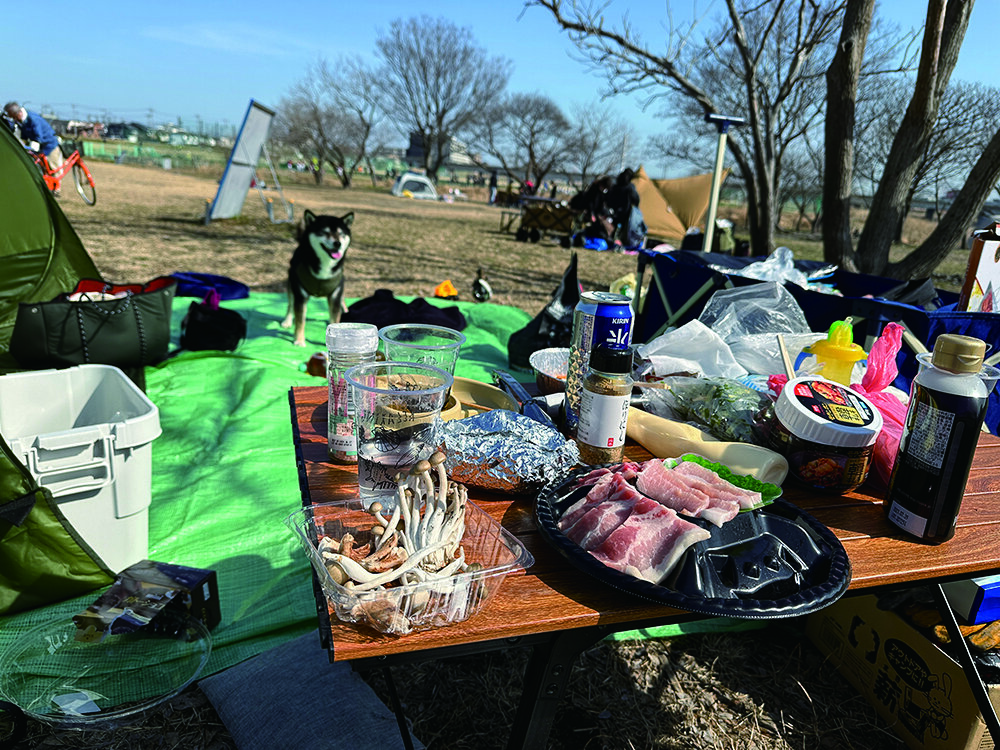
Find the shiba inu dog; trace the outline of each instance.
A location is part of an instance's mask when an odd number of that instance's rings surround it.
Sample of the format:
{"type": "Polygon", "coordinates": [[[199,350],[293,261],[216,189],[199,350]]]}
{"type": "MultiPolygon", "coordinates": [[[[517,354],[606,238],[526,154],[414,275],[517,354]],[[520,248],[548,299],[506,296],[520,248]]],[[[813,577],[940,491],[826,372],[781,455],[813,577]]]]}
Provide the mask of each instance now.
{"type": "Polygon", "coordinates": [[[341,217],[317,215],[306,209],[298,236],[298,244],[290,260],[288,280],[288,312],[281,326],[288,329],[294,325],[294,345],[305,346],[305,328],[306,308],[309,297],[325,297],[328,302],[330,323],[336,323],[340,321],[344,289],[344,260],[351,241],[351,227],[354,216],[353,211],[341,217]]]}

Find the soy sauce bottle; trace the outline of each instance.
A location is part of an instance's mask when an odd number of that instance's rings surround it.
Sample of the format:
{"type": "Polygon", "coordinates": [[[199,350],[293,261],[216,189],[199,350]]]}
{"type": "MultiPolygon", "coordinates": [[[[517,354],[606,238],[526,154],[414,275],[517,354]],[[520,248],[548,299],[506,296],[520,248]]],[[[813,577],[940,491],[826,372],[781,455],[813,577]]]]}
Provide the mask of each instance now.
{"type": "Polygon", "coordinates": [[[985,353],[985,343],[978,338],[944,333],[936,340],[930,365],[919,372],[912,384],[910,403],[891,476],[887,498],[883,506],[889,521],[926,543],[937,544],[948,540],[954,535],[957,518],[987,407],[988,390],[979,375],[985,353]]]}

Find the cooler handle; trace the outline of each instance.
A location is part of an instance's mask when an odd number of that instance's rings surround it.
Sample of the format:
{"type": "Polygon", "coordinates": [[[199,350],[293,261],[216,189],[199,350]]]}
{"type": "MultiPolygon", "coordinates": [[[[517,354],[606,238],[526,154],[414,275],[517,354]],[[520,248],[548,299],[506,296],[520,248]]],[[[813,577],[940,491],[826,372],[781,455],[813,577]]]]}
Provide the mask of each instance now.
{"type": "Polygon", "coordinates": [[[115,482],[113,465],[114,445],[112,436],[100,436],[100,430],[94,430],[98,438],[85,443],[80,439],[85,431],[74,435],[79,439],[69,440],[70,433],[56,433],[39,437],[35,446],[30,449],[26,457],[28,466],[38,483],[47,488],[56,496],[84,491],[99,490],[115,482]],[[67,456],[45,459],[42,452],[70,448],[82,448],[87,446],[90,450],[67,456]],[[98,444],[102,447],[100,451],[95,449],[98,444]]]}

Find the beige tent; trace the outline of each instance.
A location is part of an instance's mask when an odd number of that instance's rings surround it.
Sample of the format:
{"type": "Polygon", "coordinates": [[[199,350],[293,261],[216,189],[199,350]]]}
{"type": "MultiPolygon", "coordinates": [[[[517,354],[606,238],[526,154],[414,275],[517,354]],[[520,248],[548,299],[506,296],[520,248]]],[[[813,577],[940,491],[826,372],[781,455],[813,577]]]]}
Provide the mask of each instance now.
{"type": "MultiPolygon", "coordinates": [[[[632,181],[638,191],[640,202],[639,206],[648,229],[648,237],[663,240],[679,246],[688,228],[696,226],[704,230],[703,223],[710,200],[713,173],[677,179],[651,179],[641,165],[632,181]]],[[[727,169],[722,176],[723,181],[728,173],[727,169]]],[[[647,247],[652,244],[647,240],[647,247]]]]}

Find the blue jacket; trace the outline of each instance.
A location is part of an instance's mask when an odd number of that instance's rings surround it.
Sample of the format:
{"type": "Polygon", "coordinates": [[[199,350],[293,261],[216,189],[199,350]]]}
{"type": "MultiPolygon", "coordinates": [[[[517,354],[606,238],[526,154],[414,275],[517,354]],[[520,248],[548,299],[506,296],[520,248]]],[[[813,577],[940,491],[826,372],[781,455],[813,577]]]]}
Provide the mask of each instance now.
{"type": "Polygon", "coordinates": [[[27,142],[38,141],[41,153],[48,154],[59,146],[58,140],[53,129],[41,115],[26,110],[27,115],[24,122],[19,123],[22,140],[27,142]]]}

